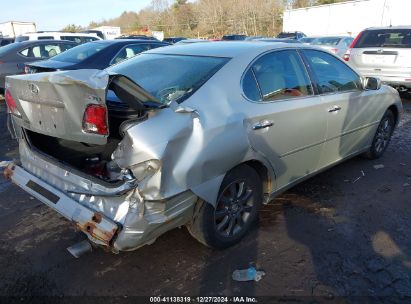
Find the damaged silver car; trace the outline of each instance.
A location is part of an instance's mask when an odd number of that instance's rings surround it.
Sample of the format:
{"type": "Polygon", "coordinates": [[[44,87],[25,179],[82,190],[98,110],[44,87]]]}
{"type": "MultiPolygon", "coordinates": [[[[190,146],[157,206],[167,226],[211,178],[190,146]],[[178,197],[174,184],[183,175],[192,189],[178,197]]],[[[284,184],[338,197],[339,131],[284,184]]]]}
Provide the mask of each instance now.
{"type": "Polygon", "coordinates": [[[173,46],[149,51],[103,71],[91,70],[64,71],[7,77],[5,97],[19,143],[20,159],[8,167],[5,173],[17,185],[74,223],[95,244],[103,246],[115,252],[132,250],[153,242],[162,234],[175,227],[186,226],[192,235],[208,246],[224,248],[236,243],[245,235],[257,218],[259,207],[295,184],[350,157],[363,153],[371,158],[378,158],[384,153],[402,110],[400,98],[394,89],[382,85],[376,78],[361,78],[339,58],[327,52],[309,46],[280,43],[248,42],[223,42],[173,46]]]}

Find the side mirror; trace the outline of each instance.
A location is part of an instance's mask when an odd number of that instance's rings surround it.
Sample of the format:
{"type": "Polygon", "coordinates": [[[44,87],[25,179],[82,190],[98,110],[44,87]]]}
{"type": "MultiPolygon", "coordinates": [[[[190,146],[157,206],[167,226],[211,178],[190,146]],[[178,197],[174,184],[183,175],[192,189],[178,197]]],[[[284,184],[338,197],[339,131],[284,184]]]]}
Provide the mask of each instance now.
{"type": "Polygon", "coordinates": [[[379,90],[381,87],[381,81],[379,78],[369,77],[365,77],[363,80],[363,85],[364,89],[369,90],[379,90]]]}

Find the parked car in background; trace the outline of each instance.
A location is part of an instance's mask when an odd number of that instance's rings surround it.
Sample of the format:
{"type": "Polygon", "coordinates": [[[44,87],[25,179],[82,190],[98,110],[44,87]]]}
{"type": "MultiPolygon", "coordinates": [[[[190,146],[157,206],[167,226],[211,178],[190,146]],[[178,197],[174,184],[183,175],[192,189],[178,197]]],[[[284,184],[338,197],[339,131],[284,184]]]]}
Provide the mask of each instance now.
{"type": "MultiPolygon", "coordinates": [[[[363,153],[372,159],[381,157],[388,146],[393,131],[400,118],[402,106],[398,92],[373,78],[362,78],[340,58],[324,50],[300,44],[291,45],[257,42],[221,42],[217,43],[198,43],[154,49],[101,71],[82,70],[12,76],[7,78],[6,101],[19,142],[20,160],[5,169],[5,175],[24,190],[61,214],[85,234],[89,240],[114,252],[133,250],[153,242],[167,230],[186,225],[193,236],[208,247],[225,248],[239,242],[256,221],[260,206],[294,185],[344,160],[363,153]],[[116,123],[106,103],[106,93],[111,89],[123,103],[135,111],[116,123]],[[119,132],[108,132],[115,122],[119,132]]],[[[70,248],[77,256],[92,247],[86,242],[70,248]]]]}
{"type": "Polygon", "coordinates": [[[3,46],[7,45],[11,43],[14,43],[14,38],[1,38],[0,36],[0,47],[3,46]]]}
{"type": "Polygon", "coordinates": [[[271,37],[263,36],[248,36],[244,39],[248,41],[249,40],[257,40],[265,38],[269,38],[271,37]]]}
{"type": "Polygon", "coordinates": [[[193,38],[191,39],[187,39],[181,40],[175,43],[175,45],[188,44],[197,43],[210,42],[210,40],[205,39],[201,39],[193,38]]]}
{"type": "Polygon", "coordinates": [[[343,57],[343,56],[351,44],[353,42],[354,38],[345,36],[332,36],[328,37],[320,37],[315,39],[309,44],[314,45],[315,45],[327,50],[341,57],[343,57]]]}
{"type": "Polygon", "coordinates": [[[151,40],[160,41],[154,37],[150,36],[142,35],[121,35],[121,36],[114,39],[130,39],[147,40],[151,40]]]}
{"type": "Polygon", "coordinates": [[[298,40],[307,36],[302,32],[298,31],[294,32],[280,32],[277,36],[276,38],[283,38],[294,39],[298,40]]]}
{"type": "Polygon", "coordinates": [[[251,41],[255,41],[270,42],[293,43],[301,43],[298,40],[286,38],[261,38],[259,39],[255,39],[251,41]]]}
{"type": "Polygon", "coordinates": [[[133,57],[142,52],[155,48],[170,45],[164,42],[143,40],[125,39],[120,39],[118,40],[101,40],[88,43],[77,46],[61,54],[47,60],[41,61],[37,61],[27,64],[26,69],[26,73],[34,73],[50,71],[84,69],[104,69],[111,65],[116,64],[120,62],[133,57]]]}
{"type": "Polygon", "coordinates": [[[171,44],[174,44],[180,41],[188,39],[184,37],[166,37],[168,38],[164,38],[163,41],[171,44]]]}
{"type": "Polygon", "coordinates": [[[245,40],[247,37],[247,35],[241,34],[231,34],[229,35],[224,35],[222,38],[223,41],[232,41],[245,40]]]}
{"type": "Polygon", "coordinates": [[[411,91],[411,26],[394,26],[390,27],[368,28],[361,32],[356,38],[344,56],[344,59],[361,74],[365,76],[379,77],[385,83],[394,87],[402,93],[411,91]]]}
{"type": "Polygon", "coordinates": [[[39,40],[35,41],[27,41],[19,43],[15,43],[9,44],[0,48],[0,90],[4,90],[5,77],[9,75],[22,74],[25,72],[25,63],[35,61],[48,59],[66,50],[78,45],[77,43],[70,41],[46,40],[39,40]]]}
{"type": "Polygon", "coordinates": [[[304,38],[300,38],[299,41],[302,43],[307,44],[311,44],[311,42],[317,38],[319,37],[302,37],[304,38]]]}
{"type": "Polygon", "coordinates": [[[23,35],[16,37],[15,42],[19,42],[33,40],[64,40],[71,41],[75,42],[79,44],[93,41],[102,39],[95,34],[83,33],[77,33],[55,32],[36,32],[34,33],[27,33],[23,35]]]}

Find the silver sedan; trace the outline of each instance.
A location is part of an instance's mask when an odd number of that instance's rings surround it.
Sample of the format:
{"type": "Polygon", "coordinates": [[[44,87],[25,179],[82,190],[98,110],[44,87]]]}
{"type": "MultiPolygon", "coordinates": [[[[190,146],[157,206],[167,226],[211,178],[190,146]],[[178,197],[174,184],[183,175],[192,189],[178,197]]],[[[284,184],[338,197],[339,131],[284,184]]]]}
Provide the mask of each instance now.
{"type": "MultiPolygon", "coordinates": [[[[115,252],[135,249],[151,242],[166,231],[181,226],[187,226],[192,235],[206,245],[223,249],[239,241],[256,221],[260,206],[269,202],[280,193],[315,174],[349,158],[362,154],[372,159],[382,157],[403,108],[398,93],[374,78],[362,78],[339,58],[323,50],[300,44],[253,42],[220,42],[181,45],[151,50],[103,71],[90,70],[66,71],[8,77],[5,96],[20,146],[20,160],[6,169],[5,174],[26,191],[66,217],[85,233],[91,242],[106,247],[115,252]]],[[[71,249],[76,256],[88,250],[84,243],[71,249]]]]}

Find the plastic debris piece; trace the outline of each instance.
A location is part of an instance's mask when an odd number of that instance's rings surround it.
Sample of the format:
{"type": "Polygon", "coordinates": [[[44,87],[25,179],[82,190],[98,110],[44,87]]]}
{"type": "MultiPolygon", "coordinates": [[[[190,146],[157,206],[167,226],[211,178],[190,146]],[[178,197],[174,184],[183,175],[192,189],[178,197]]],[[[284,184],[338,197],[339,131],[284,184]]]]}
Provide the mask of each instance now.
{"type": "Polygon", "coordinates": [[[262,278],[265,274],[265,272],[261,270],[256,270],[256,268],[254,267],[249,267],[248,269],[236,270],[232,273],[232,279],[235,281],[253,281],[253,280],[257,282],[262,279],[262,278]]]}
{"type": "Polygon", "coordinates": [[[410,183],[405,183],[404,182],[403,187],[407,187],[411,185],[410,183]]]}
{"type": "Polygon", "coordinates": [[[352,183],[354,183],[361,179],[361,176],[357,177],[355,180],[354,179],[352,183]]]}
{"type": "Polygon", "coordinates": [[[361,171],[363,178],[365,175],[364,171],[362,169],[361,171]]]}
{"type": "Polygon", "coordinates": [[[372,166],[375,168],[373,169],[379,170],[377,169],[381,169],[385,167],[383,164],[379,164],[372,166]]]}

